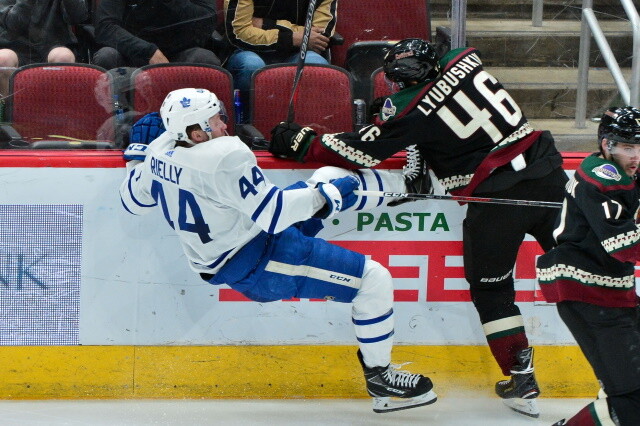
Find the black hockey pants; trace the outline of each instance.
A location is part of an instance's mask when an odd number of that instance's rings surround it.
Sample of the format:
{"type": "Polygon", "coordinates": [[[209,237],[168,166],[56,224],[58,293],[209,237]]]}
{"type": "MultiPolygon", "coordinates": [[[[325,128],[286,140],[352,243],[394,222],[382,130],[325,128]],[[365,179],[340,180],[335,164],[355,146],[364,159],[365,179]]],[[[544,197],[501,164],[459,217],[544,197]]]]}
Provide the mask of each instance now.
{"type": "Polygon", "coordinates": [[[604,307],[576,301],[566,301],[556,304],[560,316],[571,332],[593,369],[596,376],[607,395],[609,406],[615,413],[622,426],[640,425],[640,314],[638,308],[618,308],[604,307]]]}
{"type": "MultiPolygon", "coordinates": [[[[513,270],[518,252],[526,234],[532,235],[546,252],[555,245],[553,232],[560,209],[553,208],[479,203],[470,203],[463,224],[463,240],[465,277],[469,283],[472,300],[484,327],[490,327],[491,331],[485,330],[485,334],[493,355],[505,375],[509,375],[512,367],[517,364],[516,354],[529,345],[523,326],[519,308],[515,305],[515,295],[513,270]]],[[[558,168],[541,178],[522,181],[505,190],[479,195],[497,198],[518,199],[561,202],[564,195],[564,187],[568,179],[563,169],[558,168]]]]}
{"type": "MultiPolygon", "coordinates": [[[[492,321],[519,314],[519,310],[514,304],[513,270],[518,252],[526,234],[532,235],[546,252],[556,245],[552,235],[560,209],[551,208],[480,203],[469,203],[466,217],[463,224],[463,236],[465,276],[470,285],[472,298],[483,324],[492,321]]],[[[480,195],[497,198],[520,199],[561,202],[564,194],[564,187],[568,179],[562,168],[557,168],[547,176],[537,179],[523,181],[506,190],[480,195]]]]}

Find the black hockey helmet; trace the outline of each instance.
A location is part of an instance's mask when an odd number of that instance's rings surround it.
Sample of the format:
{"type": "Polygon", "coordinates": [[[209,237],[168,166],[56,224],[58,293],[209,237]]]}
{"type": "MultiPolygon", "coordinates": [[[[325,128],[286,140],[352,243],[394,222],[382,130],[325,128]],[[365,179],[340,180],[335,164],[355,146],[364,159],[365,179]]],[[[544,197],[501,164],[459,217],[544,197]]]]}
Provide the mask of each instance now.
{"type": "Polygon", "coordinates": [[[598,128],[598,143],[600,144],[603,138],[606,138],[609,142],[610,147],[617,143],[640,144],[640,109],[629,106],[624,107],[617,107],[609,108],[603,115],[598,128]]]}
{"type": "Polygon", "coordinates": [[[439,58],[435,46],[424,40],[416,38],[408,38],[396,43],[385,55],[383,64],[383,68],[385,75],[388,79],[397,83],[403,88],[410,82],[415,81],[420,82],[436,77],[440,71],[439,58]]]}

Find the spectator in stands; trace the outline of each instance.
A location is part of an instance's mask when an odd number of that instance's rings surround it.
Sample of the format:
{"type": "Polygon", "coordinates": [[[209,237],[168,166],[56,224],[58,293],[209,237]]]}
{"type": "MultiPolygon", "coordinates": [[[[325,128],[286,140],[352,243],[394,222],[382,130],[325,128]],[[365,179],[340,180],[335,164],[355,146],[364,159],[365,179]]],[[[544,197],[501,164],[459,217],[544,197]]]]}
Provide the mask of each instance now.
{"type": "MultiPolygon", "coordinates": [[[[227,67],[233,76],[236,89],[240,90],[244,120],[248,118],[248,101],[252,73],[268,64],[281,63],[295,63],[299,54],[309,1],[282,1],[278,2],[262,0],[226,0],[225,19],[226,33],[230,41],[236,48],[228,60],[227,67]]],[[[320,0],[314,13],[305,61],[305,63],[328,64],[328,61],[324,55],[329,45],[329,39],[334,33],[337,20],[337,0],[320,0]]]]}
{"type": "Polygon", "coordinates": [[[70,26],[81,23],[88,19],[88,9],[86,0],[0,0],[0,70],[0,91],[3,96],[8,95],[8,78],[12,71],[16,67],[33,63],[54,62],[76,62],[76,56],[75,51],[77,40],[70,26]]]}
{"type": "Polygon", "coordinates": [[[213,51],[207,48],[212,44],[212,37],[216,24],[216,11],[215,0],[102,0],[96,12],[96,42],[104,46],[95,53],[93,61],[96,65],[109,69],[120,67],[138,67],[150,64],[181,62],[220,65],[220,60],[213,51]]]}

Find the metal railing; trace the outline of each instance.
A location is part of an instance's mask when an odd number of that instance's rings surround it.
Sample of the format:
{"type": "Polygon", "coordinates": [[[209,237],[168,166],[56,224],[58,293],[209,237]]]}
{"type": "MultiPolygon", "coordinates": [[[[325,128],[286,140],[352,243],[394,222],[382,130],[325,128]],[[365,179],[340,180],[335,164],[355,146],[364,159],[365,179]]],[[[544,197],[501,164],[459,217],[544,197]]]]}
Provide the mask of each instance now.
{"type": "Polygon", "coordinates": [[[619,66],[596,18],[592,8],[593,0],[583,0],[578,69],[578,82],[576,98],[576,107],[575,124],[576,128],[586,128],[587,93],[591,36],[592,34],[602,54],[606,64],[613,77],[622,98],[625,104],[638,107],[640,103],[640,18],[632,0],[621,0],[622,5],[629,19],[633,31],[632,66],[629,85],[623,76],[619,66]]]}
{"type": "MultiPolygon", "coordinates": [[[[466,46],[466,20],[467,0],[452,0],[451,5],[451,47],[454,48],[462,47],[466,46]]],[[[537,27],[541,27],[543,22],[543,4],[544,0],[532,0],[532,26],[537,27]]]]}
{"type": "Polygon", "coordinates": [[[451,19],[451,48],[453,49],[466,46],[466,20],[467,0],[452,0],[451,19]]]}
{"type": "Polygon", "coordinates": [[[543,0],[533,0],[532,15],[532,25],[535,27],[540,27],[542,26],[543,16],[543,0]]]}

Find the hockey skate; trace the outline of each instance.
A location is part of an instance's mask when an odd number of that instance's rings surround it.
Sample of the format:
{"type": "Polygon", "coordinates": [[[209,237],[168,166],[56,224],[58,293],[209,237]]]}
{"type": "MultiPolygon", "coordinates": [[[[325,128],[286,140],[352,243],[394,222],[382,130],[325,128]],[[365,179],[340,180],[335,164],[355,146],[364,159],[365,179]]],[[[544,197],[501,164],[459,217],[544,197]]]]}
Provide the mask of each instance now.
{"type": "Polygon", "coordinates": [[[538,408],[536,399],[540,393],[538,385],[534,375],[533,358],[533,348],[529,347],[520,351],[516,354],[519,364],[511,369],[511,379],[497,382],[495,388],[496,394],[503,399],[503,403],[516,412],[535,418],[539,417],[540,412],[538,408]]]}
{"type": "MultiPolygon", "coordinates": [[[[407,163],[403,168],[403,176],[408,193],[429,194],[433,193],[433,186],[432,186],[427,165],[419,151],[416,145],[412,145],[406,148],[407,154],[406,159],[407,163]]],[[[415,201],[415,199],[405,198],[398,199],[388,203],[388,206],[397,206],[406,202],[415,201]]]]}
{"type": "Polygon", "coordinates": [[[377,413],[382,413],[407,409],[434,403],[437,399],[437,395],[432,391],[433,385],[430,379],[419,374],[413,374],[406,372],[397,370],[390,365],[386,367],[378,367],[370,368],[365,365],[360,351],[358,349],[358,357],[363,369],[369,395],[373,397],[373,411],[377,413]]]}

